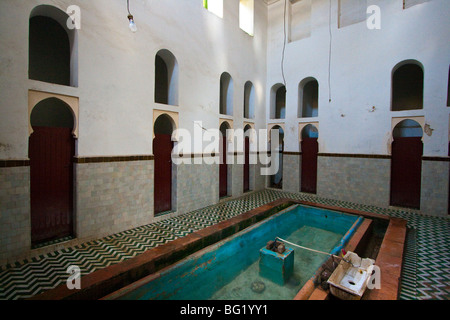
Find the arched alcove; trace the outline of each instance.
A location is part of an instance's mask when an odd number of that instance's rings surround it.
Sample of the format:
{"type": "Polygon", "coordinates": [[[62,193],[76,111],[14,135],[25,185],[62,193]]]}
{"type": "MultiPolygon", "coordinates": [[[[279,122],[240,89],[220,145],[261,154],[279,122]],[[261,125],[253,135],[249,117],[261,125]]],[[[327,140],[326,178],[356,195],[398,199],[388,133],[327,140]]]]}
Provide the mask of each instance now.
{"type": "Polygon", "coordinates": [[[78,35],[76,28],[68,29],[67,22],[70,17],[63,11],[53,6],[47,5],[41,5],[34,8],[30,14],[29,23],[29,79],[67,86],[78,86],[78,35]]]}
{"type": "Polygon", "coordinates": [[[271,119],[285,119],[286,113],[286,87],[281,84],[277,84],[272,87],[271,91],[270,106],[271,106],[270,111],[270,115],[271,119]]]}
{"type": "Polygon", "coordinates": [[[255,113],[255,89],[253,83],[249,81],[245,83],[244,94],[244,118],[249,119],[254,119],[255,113]]]}
{"type": "Polygon", "coordinates": [[[306,78],[300,82],[299,87],[299,118],[305,118],[318,117],[319,107],[318,99],[319,97],[319,86],[318,81],[314,78],[306,78]]]}
{"type": "Polygon", "coordinates": [[[232,116],[233,114],[233,90],[234,92],[233,84],[233,80],[230,74],[226,72],[223,72],[220,78],[220,114],[232,116]]]}
{"type": "Polygon", "coordinates": [[[424,91],[424,70],[422,65],[419,61],[412,60],[400,62],[393,70],[392,75],[392,96],[391,100],[392,106],[392,111],[398,111],[423,109],[424,91]]]}
{"type": "Polygon", "coordinates": [[[167,49],[162,49],[156,54],[155,61],[155,102],[162,104],[177,106],[179,105],[179,98],[178,94],[179,88],[179,69],[177,60],[173,54],[167,49]]]}

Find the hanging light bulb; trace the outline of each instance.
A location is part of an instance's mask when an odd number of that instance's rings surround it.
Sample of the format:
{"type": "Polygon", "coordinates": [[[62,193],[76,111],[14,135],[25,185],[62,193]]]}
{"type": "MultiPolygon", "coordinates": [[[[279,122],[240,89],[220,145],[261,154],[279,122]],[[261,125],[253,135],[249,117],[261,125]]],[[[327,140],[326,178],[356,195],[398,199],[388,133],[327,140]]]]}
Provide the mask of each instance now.
{"type": "Polygon", "coordinates": [[[134,33],[137,32],[137,26],[132,15],[128,15],[129,22],[129,26],[130,30],[134,33]]]}
{"type": "Polygon", "coordinates": [[[129,26],[130,30],[134,33],[137,32],[137,26],[134,20],[134,18],[132,14],[130,13],[129,4],[129,0],[127,0],[127,6],[128,14],[129,26]]]}

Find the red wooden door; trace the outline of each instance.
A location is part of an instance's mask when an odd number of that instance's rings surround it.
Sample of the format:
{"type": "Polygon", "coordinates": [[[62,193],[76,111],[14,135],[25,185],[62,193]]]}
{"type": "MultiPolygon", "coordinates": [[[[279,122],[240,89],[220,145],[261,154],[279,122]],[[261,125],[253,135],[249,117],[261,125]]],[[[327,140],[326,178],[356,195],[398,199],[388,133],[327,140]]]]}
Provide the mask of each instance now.
{"type": "Polygon", "coordinates": [[[392,147],[391,181],[391,205],[411,208],[420,209],[421,183],[423,144],[421,138],[411,137],[405,138],[395,138],[392,147]]]}
{"type": "Polygon", "coordinates": [[[171,155],[173,147],[173,143],[170,135],[160,134],[156,134],[153,143],[155,162],[154,187],[154,211],[155,215],[172,210],[172,160],[171,155]]]}
{"type": "Polygon", "coordinates": [[[246,192],[250,190],[250,141],[249,137],[246,137],[245,140],[245,151],[244,158],[245,156],[244,169],[244,192],[246,192]]]}
{"type": "Polygon", "coordinates": [[[228,186],[227,179],[228,175],[227,160],[226,162],[227,154],[227,141],[226,136],[222,136],[221,158],[221,162],[219,166],[219,196],[220,198],[225,197],[228,195],[228,190],[227,192],[228,186]]]}
{"type": "Polygon", "coordinates": [[[67,128],[33,127],[34,131],[30,138],[29,145],[30,169],[31,215],[31,239],[33,245],[40,243],[73,235],[73,159],[75,151],[75,143],[72,133],[72,129],[67,128]]]}
{"type": "Polygon", "coordinates": [[[318,147],[318,138],[304,138],[302,142],[302,150],[301,173],[301,191],[303,192],[315,194],[317,193],[317,173],[318,147]]]}

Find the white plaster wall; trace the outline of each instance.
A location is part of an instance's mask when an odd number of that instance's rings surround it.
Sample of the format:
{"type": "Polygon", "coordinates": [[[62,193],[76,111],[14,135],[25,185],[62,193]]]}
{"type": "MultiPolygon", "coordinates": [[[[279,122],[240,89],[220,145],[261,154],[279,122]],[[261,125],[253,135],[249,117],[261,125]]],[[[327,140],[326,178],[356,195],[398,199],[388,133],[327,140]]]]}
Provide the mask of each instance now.
{"type": "MultiPolygon", "coordinates": [[[[432,136],[424,136],[424,156],[448,156],[448,117],[450,110],[446,105],[450,44],[450,2],[446,0],[434,0],[402,10],[402,0],[370,0],[367,5],[376,4],[381,8],[382,30],[369,30],[364,21],[338,30],[338,1],[331,1],[331,32],[332,36],[331,83],[331,103],[328,83],[330,38],[329,22],[330,0],[316,0],[312,2],[311,22],[311,37],[286,44],[285,71],[287,86],[286,151],[299,151],[298,136],[298,123],[303,120],[297,119],[298,97],[298,86],[301,80],[307,77],[315,77],[319,83],[319,117],[308,121],[316,120],[320,122],[319,144],[321,153],[380,154],[390,154],[391,121],[392,117],[411,116],[424,116],[426,122],[434,130],[432,136]],[[390,102],[391,96],[391,72],[396,64],[407,59],[416,59],[425,66],[424,110],[391,112],[390,102]],[[371,112],[373,106],[375,111],[371,112]]],[[[280,0],[269,6],[268,55],[268,78],[267,89],[282,81],[281,66],[283,43],[283,11],[284,1],[280,0]]],[[[268,89],[266,95],[267,106],[265,118],[270,119],[270,102],[268,89]]]]}
{"type": "MultiPolygon", "coordinates": [[[[283,32],[283,0],[269,6],[269,15],[264,1],[255,1],[255,36],[251,37],[239,28],[239,0],[224,1],[224,19],[219,18],[201,7],[202,0],[131,1],[131,9],[140,30],[134,35],[127,28],[125,1],[28,0],[24,1],[2,0],[0,4],[0,23],[7,31],[14,24],[14,32],[2,32],[0,44],[0,88],[2,95],[0,102],[0,159],[25,159],[28,153],[27,109],[27,90],[34,89],[80,97],[80,134],[77,151],[79,156],[97,156],[151,154],[153,107],[180,112],[180,127],[193,131],[193,121],[202,120],[205,128],[217,128],[219,123],[219,84],[221,72],[228,71],[234,79],[234,128],[242,127],[244,86],[246,81],[253,81],[256,94],[256,128],[264,128],[269,115],[269,88],[281,81],[281,59],[283,32]],[[82,18],[79,32],[79,87],[75,88],[48,84],[28,79],[28,20],[31,10],[39,4],[52,4],[64,10],[73,3],[81,7],[82,18]],[[154,56],[162,48],[170,50],[177,58],[180,70],[179,108],[154,104],[154,56]]],[[[449,57],[449,23],[450,3],[445,0],[434,0],[403,10],[401,0],[369,0],[381,7],[383,29],[371,31],[361,22],[341,29],[337,28],[337,1],[332,1],[331,14],[332,29],[331,104],[328,87],[329,29],[329,0],[315,0],[312,4],[310,37],[287,44],[285,66],[287,84],[286,151],[298,151],[298,83],[306,77],[316,77],[320,86],[319,106],[320,138],[320,152],[343,153],[388,154],[392,116],[423,116],[434,131],[432,137],[424,136],[425,156],[447,156],[449,110],[446,105],[449,57]],[[425,66],[425,93],[424,110],[397,112],[390,112],[391,71],[396,64],[404,59],[416,59],[425,66]]]]}
{"type": "Polygon", "coordinates": [[[202,120],[204,128],[219,128],[219,90],[220,76],[225,70],[233,76],[234,90],[234,123],[237,128],[243,127],[244,82],[251,81],[255,85],[256,125],[259,129],[265,127],[265,104],[267,29],[267,8],[262,0],[255,1],[255,36],[251,37],[239,28],[239,0],[224,0],[224,19],[219,18],[202,7],[202,0],[166,0],[162,1],[142,0],[130,0],[131,9],[138,27],[138,32],[133,34],[128,28],[126,0],[98,0],[94,1],[72,0],[1,0],[0,5],[0,25],[4,31],[0,36],[0,154],[0,159],[26,159],[28,155],[28,123],[27,106],[29,89],[39,90],[79,97],[80,104],[79,135],[77,146],[77,156],[103,156],[152,154],[152,125],[154,108],[179,112],[180,127],[193,131],[194,121],[202,120]],[[28,39],[29,15],[33,8],[41,4],[53,5],[65,11],[69,5],[78,5],[81,9],[81,28],[78,32],[78,88],[67,87],[28,80],[28,39]],[[168,49],[176,56],[179,67],[179,107],[154,104],[154,63],[156,53],[161,49],[168,49]]]}

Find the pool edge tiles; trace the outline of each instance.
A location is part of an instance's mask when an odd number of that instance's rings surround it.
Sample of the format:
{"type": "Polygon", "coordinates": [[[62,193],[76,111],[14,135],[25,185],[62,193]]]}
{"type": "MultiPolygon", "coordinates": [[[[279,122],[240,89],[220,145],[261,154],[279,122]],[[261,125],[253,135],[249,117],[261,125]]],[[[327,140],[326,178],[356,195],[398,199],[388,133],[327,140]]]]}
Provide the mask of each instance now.
{"type": "MultiPolygon", "coordinates": [[[[244,231],[236,234],[196,253],[170,267],[160,271],[157,276],[150,276],[119,291],[104,298],[107,299],[150,299],[205,300],[213,298],[216,292],[225,286],[241,272],[257,261],[260,247],[265,245],[268,240],[275,239],[281,231],[286,235],[294,233],[304,226],[310,226],[312,220],[320,216],[320,222],[316,220],[313,224],[329,222],[323,216],[328,216],[332,218],[334,212],[339,220],[346,220],[344,225],[341,221],[338,233],[334,233],[340,236],[328,244],[326,251],[329,252],[335,248],[344,246],[360,223],[360,217],[339,212],[312,208],[306,208],[302,205],[296,204],[273,215],[269,218],[248,228],[244,231]],[[194,279],[200,275],[197,271],[208,268],[208,275],[204,275],[205,279],[193,285],[194,279]],[[251,249],[250,252],[238,252],[244,246],[251,249]],[[216,268],[219,276],[211,275],[211,270],[216,268]],[[237,259],[232,264],[227,264],[231,259],[237,259]],[[192,276],[191,281],[186,280],[185,276],[192,276]],[[218,277],[222,279],[222,282],[218,281],[218,277]],[[197,295],[200,291],[204,295],[197,295]],[[309,220],[307,224],[303,219],[309,220]],[[315,210],[313,215],[311,210],[315,210]]],[[[311,277],[325,258],[319,255],[305,279],[311,277]]],[[[288,299],[293,299],[300,288],[294,287],[288,299]]],[[[332,232],[321,228],[325,232],[332,232]]]]}
{"type": "Polygon", "coordinates": [[[357,230],[362,224],[364,220],[364,218],[360,216],[357,219],[341,240],[338,246],[337,246],[332,250],[331,254],[338,255],[341,250],[344,249],[357,230]]]}
{"type": "Polygon", "coordinates": [[[175,268],[184,261],[194,259],[198,256],[203,255],[205,250],[216,248],[236,236],[241,232],[245,232],[254,228],[274,216],[280,215],[292,208],[298,206],[298,204],[292,201],[285,199],[281,199],[245,213],[239,216],[223,222],[219,224],[227,227],[233,225],[232,221],[237,219],[241,220],[245,220],[252,212],[259,211],[264,207],[266,212],[274,210],[278,211],[269,215],[269,217],[262,219],[260,216],[256,217],[257,222],[255,222],[231,235],[212,243],[209,239],[214,228],[214,226],[200,230],[193,234],[198,235],[206,239],[209,244],[185,258],[156,272],[134,282],[120,289],[101,298],[103,300],[116,300],[133,290],[137,290],[148,282],[159,278],[172,269],[175,268]]]}
{"type": "Polygon", "coordinates": [[[65,283],[61,284],[54,288],[28,298],[28,300],[92,300],[101,299],[109,294],[127,286],[147,276],[155,273],[167,266],[173,264],[187,256],[217,242],[254,224],[259,222],[284,209],[297,203],[294,199],[281,198],[216,224],[194,232],[188,235],[155,247],[135,257],[120,263],[114,264],[86,275],[81,278],[82,286],[81,290],[69,290],[65,283]]]}

